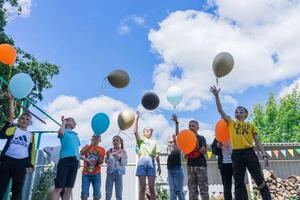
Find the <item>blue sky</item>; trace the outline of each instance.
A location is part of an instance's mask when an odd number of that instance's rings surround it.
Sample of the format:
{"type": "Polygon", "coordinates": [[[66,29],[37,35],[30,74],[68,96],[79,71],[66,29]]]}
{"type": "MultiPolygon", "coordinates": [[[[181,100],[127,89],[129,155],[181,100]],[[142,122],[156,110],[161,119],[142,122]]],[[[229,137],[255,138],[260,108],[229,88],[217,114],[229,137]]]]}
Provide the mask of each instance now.
{"type": "MultiPolygon", "coordinates": [[[[109,114],[113,123],[104,139],[104,145],[109,145],[111,137],[116,133],[116,114],[124,109],[140,109],[140,99],[145,91],[153,90],[159,94],[162,102],[160,108],[153,112],[143,111],[142,123],[156,128],[156,138],[165,141],[166,137],[173,130],[170,116],[173,111],[166,102],[164,94],[168,86],[175,85],[182,87],[184,100],[176,111],[182,122],[181,126],[186,128],[188,119],[195,118],[201,122],[203,134],[211,141],[214,125],[219,118],[213,99],[207,90],[214,82],[211,66],[212,59],[218,52],[225,51],[231,52],[236,62],[233,72],[220,81],[219,86],[223,88],[222,95],[225,110],[231,115],[236,105],[244,105],[250,109],[256,103],[263,103],[267,100],[269,91],[273,91],[278,95],[290,85],[299,81],[300,68],[298,64],[300,58],[293,54],[300,48],[298,44],[300,32],[292,18],[297,18],[300,9],[299,1],[285,1],[271,2],[267,0],[259,1],[258,7],[254,2],[218,1],[175,0],[153,1],[142,0],[120,1],[40,1],[32,0],[27,2],[27,14],[22,17],[13,17],[4,30],[14,38],[16,45],[36,56],[40,60],[45,60],[60,66],[60,74],[53,79],[53,88],[44,92],[44,100],[38,104],[58,120],[61,114],[74,116],[78,123],[78,131],[83,132],[82,137],[86,142],[91,134],[89,123],[92,116],[98,112],[105,112],[109,114]],[[113,88],[108,85],[105,90],[100,90],[103,79],[113,70],[120,68],[126,70],[130,76],[130,85],[122,90],[113,88]],[[274,51],[277,55],[278,62],[273,64],[274,51]],[[274,4],[271,10],[269,4],[274,4]]],[[[57,126],[51,124],[45,128],[36,122],[35,128],[56,130],[57,126]]],[[[52,138],[53,145],[58,143],[57,138],[52,138]]],[[[133,131],[128,129],[129,135],[133,131]]]]}

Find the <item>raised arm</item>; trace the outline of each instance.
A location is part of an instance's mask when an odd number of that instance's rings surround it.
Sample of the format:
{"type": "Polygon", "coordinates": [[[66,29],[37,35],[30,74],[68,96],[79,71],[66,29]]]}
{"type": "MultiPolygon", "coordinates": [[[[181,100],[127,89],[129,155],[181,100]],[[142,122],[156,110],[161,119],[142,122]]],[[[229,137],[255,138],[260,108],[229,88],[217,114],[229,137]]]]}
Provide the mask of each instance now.
{"type": "Polygon", "coordinates": [[[222,107],[222,106],[219,96],[220,89],[221,88],[217,89],[216,86],[211,86],[210,89],[211,93],[215,96],[216,103],[218,111],[224,120],[227,122],[229,121],[229,117],[227,115],[224,111],[222,107]]]}
{"type": "Polygon", "coordinates": [[[62,124],[58,131],[58,137],[62,137],[64,134],[66,123],[66,119],[65,121],[64,116],[61,117],[62,124]]]}
{"type": "Polygon", "coordinates": [[[134,134],[136,139],[137,144],[140,139],[140,137],[138,131],[138,121],[140,116],[140,112],[138,111],[135,113],[137,114],[136,119],[134,130],[134,134]]]}
{"type": "Polygon", "coordinates": [[[7,95],[9,102],[8,115],[7,120],[8,122],[12,122],[15,118],[15,112],[14,114],[15,110],[14,103],[14,98],[9,90],[7,91],[7,95]]]}

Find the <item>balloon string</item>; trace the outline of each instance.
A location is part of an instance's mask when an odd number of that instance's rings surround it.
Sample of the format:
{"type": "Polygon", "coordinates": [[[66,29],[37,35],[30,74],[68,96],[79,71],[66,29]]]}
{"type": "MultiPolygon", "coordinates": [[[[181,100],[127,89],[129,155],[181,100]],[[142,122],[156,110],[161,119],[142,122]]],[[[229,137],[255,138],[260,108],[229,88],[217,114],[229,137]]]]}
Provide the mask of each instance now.
{"type": "Polygon", "coordinates": [[[107,78],[104,78],[101,84],[101,89],[100,87],[101,91],[104,91],[105,87],[106,89],[107,83],[107,78]]]}
{"type": "Polygon", "coordinates": [[[131,138],[129,135],[124,132],[120,130],[119,129],[119,134],[118,135],[122,134],[121,133],[125,135],[130,138],[131,138]]]}
{"type": "Polygon", "coordinates": [[[216,78],[216,83],[218,87],[219,80],[218,82],[218,78],[216,78]]]}

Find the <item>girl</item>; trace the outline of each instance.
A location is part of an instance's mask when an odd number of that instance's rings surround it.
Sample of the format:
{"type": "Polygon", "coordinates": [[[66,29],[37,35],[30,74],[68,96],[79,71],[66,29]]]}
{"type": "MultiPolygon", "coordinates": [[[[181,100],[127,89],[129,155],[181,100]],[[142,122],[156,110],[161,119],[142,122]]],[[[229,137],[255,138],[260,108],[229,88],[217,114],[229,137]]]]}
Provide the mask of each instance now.
{"type": "Polygon", "coordinates": [[[143,132],[144,136],[142,138],[139,136],[138,129],[138,122],[140,114],[141,113],[137,112],[137,115],[135,127],[135,135],[138,147],[139,147],[139,158],[137,166],[136,176],[138,176],[139,180],[140,189],[139,196],[139,200],[145,200],[146,182],[146,176],[148,179],[150,194],[150,200],[154,200],[156,199],[155,188],[155,175],[156,177],[155,163],[154,159],[156,159],[158,167],[157,170],[159,176],[161,173],[160,161],[159,156],[159,152],[157,143],[153,140],[151,139],[153,131],[153,129],[151,128],[145,128],[143,132]]]}
{"type": "Polygon", "coordinates": [[[117,135],[113,137],[113,148],[111,148],[107,151],[106,156],[105,163],[107,164],[107,168],[106,189],[106,200],[111,200],[112,196],[113,183],[115,183],[115,192],[116,200],[122,200],[122,188],[123,190],[122,178],[125,173],[125,166],[127,163],[127,155],[125,149],[124,151],[123,139],[118,135],[117,135]]]}

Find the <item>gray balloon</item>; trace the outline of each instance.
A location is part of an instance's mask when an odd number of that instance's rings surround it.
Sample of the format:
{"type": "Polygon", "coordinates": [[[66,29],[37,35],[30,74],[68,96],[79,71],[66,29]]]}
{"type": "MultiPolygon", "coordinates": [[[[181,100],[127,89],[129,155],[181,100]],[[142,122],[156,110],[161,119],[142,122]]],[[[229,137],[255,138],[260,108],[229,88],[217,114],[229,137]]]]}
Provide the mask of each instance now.
{"type": "Polygon", "coordinates": [[[148,110],[152,110],[156,109],[159,105],[160,101],[158,95],[156,93],[152,92],[148,92],[144,94],[142,98],[142,104],[144,108],[148,110]]]}
{"type": "Polygon", "coordinates": [[[127,72],[123,70],[115,70],[111,72],[107,77],[108,80],[110,84],[114,87],[118,88],[122,88],[126,87],[129,83],[129,76],[127,72]]]}

